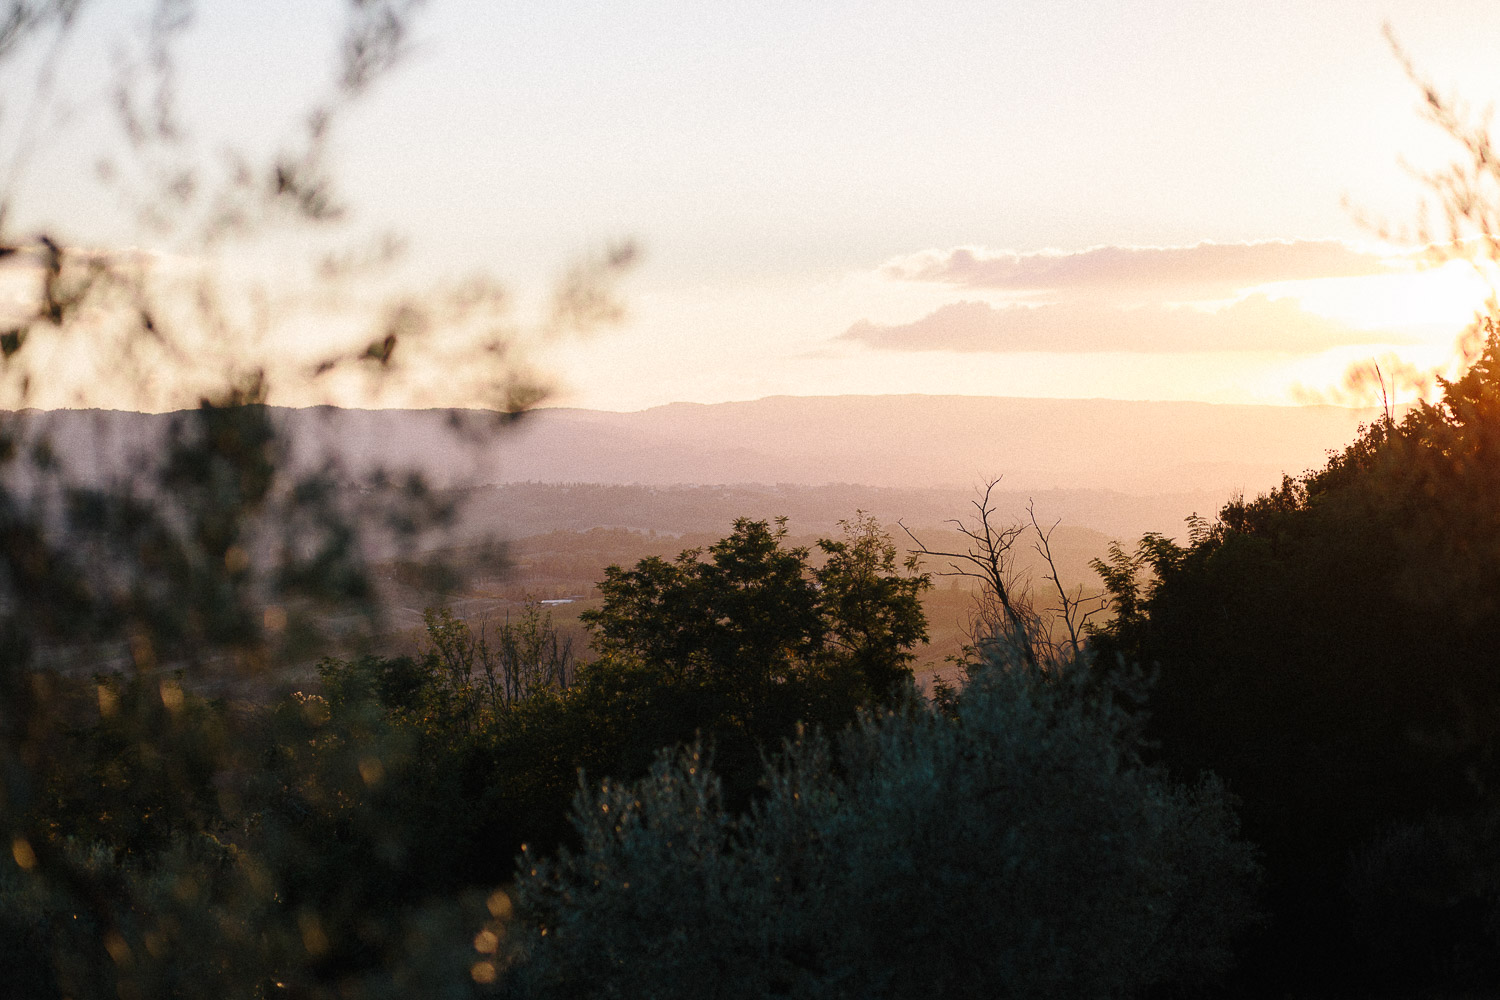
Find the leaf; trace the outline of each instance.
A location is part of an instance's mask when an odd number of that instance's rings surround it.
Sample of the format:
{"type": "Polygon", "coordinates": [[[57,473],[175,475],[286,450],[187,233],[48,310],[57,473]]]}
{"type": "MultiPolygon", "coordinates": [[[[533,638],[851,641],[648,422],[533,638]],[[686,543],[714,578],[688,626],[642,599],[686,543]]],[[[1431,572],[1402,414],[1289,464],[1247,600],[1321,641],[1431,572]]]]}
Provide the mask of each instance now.
{"type": "Polygon", "coordinates": [[[361,357],[377,361],[382,365],[388,365],[391,359],[398,339],[396,335],[392,333],[387,335],[382,339],[371,342],[361,357]]]}
{"type": "Polygon", "coordinates": [[[0,333],[0,355],[7,359],[13,356],[24,346],[27,331],[23,328],[16,328],[0,333]]]}

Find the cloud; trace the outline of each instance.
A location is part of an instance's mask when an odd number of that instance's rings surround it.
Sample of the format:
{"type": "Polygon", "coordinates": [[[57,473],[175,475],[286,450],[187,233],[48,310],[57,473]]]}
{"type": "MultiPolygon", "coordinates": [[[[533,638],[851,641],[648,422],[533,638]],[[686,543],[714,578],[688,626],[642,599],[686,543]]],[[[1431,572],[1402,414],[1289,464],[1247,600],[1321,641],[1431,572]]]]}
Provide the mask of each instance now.
{"type": "Polygon", "coordinates": [[[1372,334],[1305,311],[1289,298],[1273,299],[1257,293],[1216,311],[1158,305],[1124,309],[1088,301],[1036,306],[1014,305],[997,307],[981,302],[966,301],[945,305],[913,323],[894,325],[857,321],[838,338],[885,350],[1005,353],[1026,351],[1068,353],[1096,352],[1185,353],[1224,351],[1264,351],[1310,353],[1334,347],[1393,340],[1387,333],[1372,334]]]}
{"type": "Polygon", "coordinates": [[[1403,266],[1402,259],[1356,248],[1335,239],[1230,243],[1204,242],[1184,247],[1099,246],[1076,252],[1047,251],[1024,253],[969,247],[924,251],[889,261],[879,269],[883,276],[900,280],[1022,292],[1128,290],[1160,298],[1220,298],[1248,288],[1277,281],[1384,274],[1403,266]]]}

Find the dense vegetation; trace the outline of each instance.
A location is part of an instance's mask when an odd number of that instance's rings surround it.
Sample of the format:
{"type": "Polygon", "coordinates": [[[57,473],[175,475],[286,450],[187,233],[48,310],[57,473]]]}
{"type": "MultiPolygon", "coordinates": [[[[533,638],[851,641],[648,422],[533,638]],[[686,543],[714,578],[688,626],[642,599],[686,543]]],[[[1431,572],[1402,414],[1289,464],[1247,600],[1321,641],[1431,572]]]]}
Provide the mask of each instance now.
{"type": "Polygon", "coordinates": [[[1275,922],[1254,963],[1272,979],[1322,974],[1336,982],[1367,971],[1370,985],[1492,981],[1500,975],[1500,797],[1500,683],[1493,642],[1500,629],[1500,343],[1491,332],[1488,344],[1464,376],[1443,386],[1442,400],[1374,423],[1325,465],[1253,500],[1233,499],[1214,522],[1196,521],[1188,545],[1149,535],[1132,555],[1117,549],[1103,570],[1117,606],[1116,618],[1094,640],[1099,657],[1156,665],[1160,675],[1149,701],[1149,733],[1177,774],[1218,773],[1241,800],[1247,832],[1266,852],[1275,922]]]}
{"type": "Polygon", "coordinates": [[[552,861],[526,860],[516,890],[522,923],[510,993],[527,997],[961,997],[1132,996],[1151,986],[1202,987],[1230,966],[1230,944],[1252,913],[1253,848],[1235,838],[1235,823],[1221,786],[1209,778],[1191,790],[1139,762],[1129,720],[1079,661],[1045,674],[992,646],[948,714],[912,697],[891,709],[870,711],[832,742],[816,731],[802,733],[765,767],[764,794],[747,815],[728,810],[709,756],[694,748],[660,754],[649,776],[635,783],[607,782],[579,793],[574,816],[583,846],[552,861]]]}
{"type": "Polygon", "coordinates": [[[368,600],[367,574],[338,530],[339,504],[315,492],[325,543],[258,580],[233,553],[262,547],[259,517],[276,507],[275,441],[254,401],[236,397],[186,416],[161,468],[182,513],[165,527],[129,497],[82,489],[56,493],[76,547],[58,551],[22,508],[11,515],[6,804],[10,857],[0,862],[0,917],[13,990],[24,996],[266,996],[284,982],[309,995],[463,994],[490,987],[522,995],[690,994],[712,981],[746,994],[908,996],[937,981],[953,994],[1132,993],[1168,985],[1205,990],[1216,973],[1250,991],[1310,987],[1358,992],[1486,982],[1497,973],[1496,750],[1500,705],[1488,643],[1500,621],[1500,471],[1500,339],[1436,402],[1378,422],[1321,468],[1191,525],[1185,545],[1155,535],[1101,563],[1115,617],[1046,659],[1025,655],[1023,615],[977,646],[967,686],[929,706],[910,690],[911,651],[926,633],[918,598],[927,584],[874,521],[860,516],[814,550],[787,545],[784,527],[747,519],[710,547],[606,572],[588,660],[575,663],[540,607],[482,630],[435,610],[418,655],[325,658],[315,687],[265,700],[212,700],[203,693],[228,656],[290,655],[321,608],[368,600]],[[1255,860],[1236,832],[1235,803],[1266,867],[1265,922],[1233,964],[1236,936],[1252,920],[1255,860]],[[130,669],[86,675],[64,668],[91,649],[126,650],[130,669]],[[502,892],[518,852],[526,859],[512,899],[502,892]],[[1155,672],[1153,686],[1136,684],[1133,664],[1155,672]]]}
{"type": "Polygon", "coordinates": [[[464,995],[493,986],[518,996],[648,994],[926,995],[936,981],[953,995],[1027,995],[1060,989],[1131,994],[1157,983],[1203,983],[1228,968],[1235,934],[1253,914],[1254,863],[1220,787],[1209,778],[1190,790],[1140,761],[1136,727],[1115,702],[1115,687],[1078,659],[1055,671],[1006,660],[1003,643],[989,643],[967,686],[934,708],[915,696],[908,665],[925,629],[918,598],[928,579],[897,564],[895,545],[874,521],[860,516],[813,553],[783,545],[784,528],[745,520],[714,547],[608,571],[602,608],[589,616],[596,656],[575,665],[540,607],[481,632],[443,612],[430,612],[420,655],[323,660],[318,688],[259,704],[204,700],[187,677],[148,668],[81,681],[33,670],[32,686],[46,685],[47,754],[28,762],[34,792],[10,818],[13,849],[0,881],[11,988],[26,996],[269,996],[286,987],[306,996],[464,995]],[[634,884],[626,924],[614,899],[585,892],[590,885],[634,884]],[[499,891],[518,852],[524,866],[512,903],[499,891]],[[1004,943],[983,963],[967,957],[984,942],[1004,943]],[[995,897],[1021,901],[975,919],[995,897]]]}
{"type": "Polygon", "coordinates": [[[744,809],[759,777],[760,748],[793,735],[801,723],[840,730],[862,705],[884,704],[910,687],[911,648],[926,635],[918,598],[928,579],[896,566],[896,548],[876,523],[860,517],[841,539],[821,541],[819,566],[765,522],[743,521],[711,550],[609,571],[603,607],[591,616],[598,656],[574,665],[542,608],[479,632],[443,611],[427,614],[427,645],[418,657],[324,659],[317,693],[295,693],[264,705],[205,701],[183,676],[145,669],[83,681],[33,671],[32,682],[47,684],[47,738],[58,753],[29,762],[34,791],[11,812],[15,867],[0,886],[0,917],[16,932],[7,963],[30,996],[189,995],[239,979],[230,995],[261,996],[271,982],[379,996],[432,960],[446,967],[446,982],[472,989],[463,935],[423,930],[479,922],[478,900],[506,879],[522,844],[547,853],[568,835],[566,813],[581,772],[630,779],[645,773],[659,748],[699,739],[742,764],[729,774],[732,799],[744,809]],[[193,895],[163,911],[163,895],[188,884],[193,895]]]}

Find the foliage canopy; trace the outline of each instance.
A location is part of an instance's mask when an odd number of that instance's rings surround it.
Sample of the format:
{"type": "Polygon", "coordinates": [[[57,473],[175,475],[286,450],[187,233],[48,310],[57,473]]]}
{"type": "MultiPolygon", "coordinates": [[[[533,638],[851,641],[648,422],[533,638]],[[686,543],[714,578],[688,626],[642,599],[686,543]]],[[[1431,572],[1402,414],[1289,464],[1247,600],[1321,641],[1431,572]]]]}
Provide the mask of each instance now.
{"type": "MultiPolygon", "coordinates": [[[[1375,422],[1325,465],[1257,498],[1226,503],[1216,522],[1196,521],[1187,545],[1148,535],[1133,554],[1117,548],[1100,568],[1117,607],[1116,619],[1094,637],[1099,654],[1157,666],[1161,676],[1151,699],[1150,730],[1166,760],[1183,775],[1211,769],[1244,799],[1247,832],[1266,848],[1288,935],[1315,926],[1350,927],[1349,859],[1404,823],[1468,824],[1500,806],[1500,672],[1495,671],[1494,640],[1500,623],[1500,392],[1500,341],[1490,325],[1485,348],[1462,378],[1442,382],[1442,399],[1375,422]]],[[[1465,889],[1439,905],[1408,900],[1413,923],[1440,921],[1484,898],[1500,915],[1500,882],[1471,868],[1465,889]]],[[[1477,933],[1473,923],[1450,931],[1454,941],[1477,933]]],[[[1291,961],[1318,964],[1317,956],[1297,955],[1291,961]]]]}
{"type": "Polygon", "coordinates": [[[766,796],[739,820],[726,809],[719,780],[698,748],[660,755],[644,780],[584,787],[574,802],[581,847],[546,863],[531,857],[516,885],[519,913],[535,926],[518,945],[509,988],[516,997],[930,997],[1132,996],[1152,986],[1198,986],[1228,968],[1234,938],[1252,916],[1253,850],[1239,838],[1223,787],[1211,780],[1187,788],[1139,762],[1127,719],[1080,662],[1044,675],[1028,664],[998,660],[998,645],[958,696],[954,718],[917,699],[866,714],[833,744],[812,730],[800,733],[762,773],[766,796]]]}
{"type": "Polygon", "coordinates": [[[650,703],[639,705],[629,766],[605,772],[643,774],[657,748],[692,741],[697,733],[711,741],[739,802],[755,782],[761,749],[791,734],[799,723],[839,728],[851,720],[859,706],[892,698],[910,682],[914,647],[928,636],[919,594],[931,584],[910,559],[899,567],[893,542],[874,519],[862,514],[844,525],[844,537],[818,541],[822,564],[814,566],[810,549],[785,546],[785,523],[738,519],[731,534],[704,552],[689,549],[672,562],[650,557],[628,570],[610,566],[600,585],[604,606],[581,616],[592,630],[599,660],[580,673],[583,691],[632,678],[644,681],[650,703]]]}

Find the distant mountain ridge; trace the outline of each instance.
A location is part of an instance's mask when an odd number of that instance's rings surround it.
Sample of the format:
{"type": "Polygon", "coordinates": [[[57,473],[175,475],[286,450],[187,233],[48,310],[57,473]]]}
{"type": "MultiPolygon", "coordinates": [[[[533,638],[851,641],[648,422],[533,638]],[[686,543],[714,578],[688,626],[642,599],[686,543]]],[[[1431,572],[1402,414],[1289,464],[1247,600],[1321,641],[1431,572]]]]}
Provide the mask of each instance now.
{"type": "MultiPolygon", "coordinates": [[[[670,532],[727,530],[734,517],[792,515],[795,531],[830,531],[858,508],[913,527],[968,515],[975,485],[1003,476],[998,498],[1005,520],[1019,518],[1032,498],[1040,518],[1129,540],[1148,530],[1177,535],[1188,513],[1213,514],[1237,491],[1252,495],[1325,460],[1326,451],[1342,447],[1376,411],[1321,407],[1221,406],[1212,404],[913,395],[909,396],[775,397],[745,403],[673,404],[630,413],[544,407],[497,428],[495,414],[444,410],[271,409],[289,444],[292,466],[305,471],[336,458],[342,479],[359,480],[378,468],[422,474],[432,486],[471,489],[452,540],[616,526],[670,532]],[[556,484],[594,484],[599,489],[571,490],[556,484]]],[[[28,411],[31,437],[49,436],[57,459],[79,481],[98,483],[147,467],[176,415],[94,410],[28,411]]]]}
{"type": "Polygon", "coordinates": [[[844,482],[893,487],[968,487],[983,479],[1003,475],[1008,489],[1101,489],[1147,494],[1208,490],[1252,493],[1324,462],[1328,450],[1340,448],[1378,411],[1330,407],[1237,406],[1200,403],[901,395],[897,396],[772,397],[745,403],[671,404],[632,413],[544,409],[527,418],[511,441],[499,445],[505,456],[499,481],[576,481],[656,484],[749,482],[819,484],[844,482]]]}
{"type": "MultiPolygon", "coordinates": [[[[1107,490],[1132,494],[1257,492],[1275,485],[1282,476],[1322,465],[1328,450],[1342,448],[1377,411],[1366,409],[997,397],[898,395],[878,396],[770,397],[756,401],[712,404],[676,403],[633,412],[540,408],[493,436],[454,433],[453,421],[483,418],[476,411],[272,408],[302,466],[335,454],[355,473],[381,465],[421,472],[437,485],[566,482],[656,485],[753,483],[858,484],[880,487],[968,487],[1001,475],[1008,490],[1107,490]]],[[[132,451],[150,451],[173,415],[96,411],[32,411],[37,425],[48,427],[58,452],[86,479],[132,468],[132,451]]]]}

